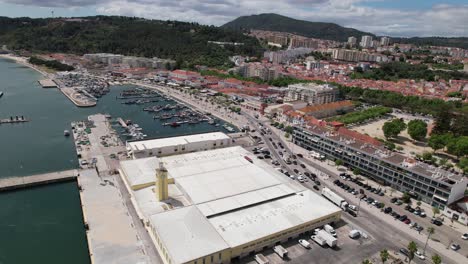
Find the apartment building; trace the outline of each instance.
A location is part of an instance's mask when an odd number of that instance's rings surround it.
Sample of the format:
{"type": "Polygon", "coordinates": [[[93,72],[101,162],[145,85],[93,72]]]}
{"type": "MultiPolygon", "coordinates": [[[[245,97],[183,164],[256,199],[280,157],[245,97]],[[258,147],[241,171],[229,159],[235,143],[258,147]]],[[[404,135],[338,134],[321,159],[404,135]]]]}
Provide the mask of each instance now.
{"type": "Polygon", "coordinates": [[[312,150],[324,155],[331,160],[342,160],[346,166],[360,169],[362,175],[368,176],[381,184],[390,186],[393,188],[402,192],[407,192],[414,196],[431,205],[442,209],[460,199],[464,197],[464,193],[468,182],[466,178],[415,160],[397,153],[388,150],[383,147],[382,143],[370,137],[342,127],[335,129],[324,126],[313,125],[308,127],[295,127],[293,135],[293,142],[298,145],[308,150],[312,150]]]}
{"type": "Polygon", "coordinates": [[[294,84],[288,86],[288,90],[284,99],[286,101],[304,101],[310,105],[314,105],[330,103],[338,100],[338,96],[339,92],[337,88],[333,86],[328,84],[320,85],[312,83],[304,83],[300,84],[294,84]]]}
{"type": "Polygon", "coordinates": [[[372,36],[364,35],[366,36],[362,36],[360,44],[361,47],[366,48],[371,48],[373,43],[373,41],[372,43],[373,40],[372,36]]]}

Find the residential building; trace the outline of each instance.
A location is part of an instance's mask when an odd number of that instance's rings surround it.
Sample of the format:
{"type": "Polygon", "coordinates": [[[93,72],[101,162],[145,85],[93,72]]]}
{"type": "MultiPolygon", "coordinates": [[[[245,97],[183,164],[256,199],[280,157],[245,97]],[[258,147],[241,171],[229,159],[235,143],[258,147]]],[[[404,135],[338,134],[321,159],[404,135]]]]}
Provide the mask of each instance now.
{"type": "Polygon", "coordinates": [[[340,221],[342,210],[320,195],[289,179],[267,163],[241,147],[224,148],[164,157],[151,157],[121,162],[120,175],[129,193],[136,212],[149,234],[164,264],[211,264],[230,263],[241,258],[296,238],[321,226],[340,221]]]}
{"type": "Polygon", "coordinates": [[[307,106],[296,111],[305,116],[312,116],[318,119],[322,119],[328,117],[340,114],[343,114],[350,111],[354,108],[354,104],[348,100],[340,101],[323,104],[317,105],[313,105],[307,106]]]}
{"type": "Polygon", "coordinates": [[[324,126],[313,125],[305,127],[295,127],[293,138],[294,143],[308,150],[312,150],[324,155],[331,160],[342,160],[347,167],[360,169],[362,175],[369,177],[383,185],[387,185],[401,192],[407,192],[411,195],[435,207],[443,208],[464,197],[468,179],[463,176],[451,173],[445,170],[418,161],[386,149],[381,142],[373,138],[342,127],[335,129],[324,126]]]}
{"type": "Polygon", "coordinates": [[[341,49],[333,49],[332,52],[332,58],[336,60],[346,61],[353,62],[359,62],[363,61],[374,62],[386,61],[388,60],[387,56],[380,54],[375,54],[362,51],[355,50],[341,49]]]}
{"type": "Polygon", "coordinates": [[[363,35],[361,39],[360,46],[364,48],[371,48],[373,43],[372,44],[373,39],[372,36],[367,35],[363,35]]]}
{"type": "Polygon", "coordinates": [[[352,36],[348,38],[347,44],[348,44],[352,47],[356,46],[357,42],[357,38],[353,36],[352,36]]]}
{"type": "Polygon", "coordinates": [[[336,101],[338,100],[338,89],[334,86],[327,84],[320,85],[313,83],[303,83],[299,84],[288,85],[288,90],[286,94],[285,101],[303,101],[311,105],[324,104],[336,101]]]}
{"type": "Polygon", "coordinates": [[[279,64],[286,63],[294,61],[297,57],[305,55],[311,52],[313,50],[309,48],[296,48],[294,49],[285,50],[277,51],[268,51],[264,52],[264,58],[267,58],[269,62],[276,64],[279,64]]]}
{"type": "Polygon", "coordinates": [[[383,46],[389,46],[390,42],[390,38],[388,37],[382,37],[380,41],[380,45],[383,46]]]}

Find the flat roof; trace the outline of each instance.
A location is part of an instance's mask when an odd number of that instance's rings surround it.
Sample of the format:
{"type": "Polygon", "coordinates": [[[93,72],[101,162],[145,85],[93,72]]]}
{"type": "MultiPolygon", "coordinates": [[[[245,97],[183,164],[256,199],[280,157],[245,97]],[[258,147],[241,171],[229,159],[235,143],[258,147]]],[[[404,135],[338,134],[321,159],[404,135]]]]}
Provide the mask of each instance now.
{"type": "Polygon", "coordinates": [[[156,182],[156,169],[159,165],[158,159],[155,157],[151,157],[147,158],[143,158],[134,160],[122,161],[120,163],[121,168],[125,174],[127,180],[131,186],[133,186],[155,182],[156,182]]]}
{"type": "Polygon", "coordinates": [[[207,133],[174,137],[154,139],[140,141],[128,142],[127,144],[131,149],[133,151],[140,151],[148,149],[160,148],[170,146],[184,145],[189,143],[202,142],[212,140],[218,140],[229,139],[229,136],[221,132],[214,132],[212,133],[207,133]]]}
{"type": "Polygon", "coordinates": [[[230,247],[235,247],[294,227],[305,223],[329,216],[329,215],[341,212],[341,209],[333,205],[329,201],[317,194],[309,190],[307,190],[279,199],[277,199],[217,216],[208,218],[210,223],[213,225],[230,247]]]}
{"type": "Polygon", "coordinates": [[[217,231],[195,206],[189,206],[153,215],[149,218],[151,222],[163,243],[173,262],[171,263],[183,263],[227,249],[229,247],[217,231]]]}

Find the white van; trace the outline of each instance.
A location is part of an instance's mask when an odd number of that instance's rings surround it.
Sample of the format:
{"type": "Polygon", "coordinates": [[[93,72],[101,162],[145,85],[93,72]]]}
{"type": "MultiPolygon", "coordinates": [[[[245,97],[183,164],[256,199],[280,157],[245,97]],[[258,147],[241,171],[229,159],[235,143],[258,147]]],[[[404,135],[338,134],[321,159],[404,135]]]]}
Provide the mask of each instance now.
{"type": "Polygon", "coordinates": [[[327,225],[324,226],[324,230],[330,234],[334,237],[338,236],[337,235],[336,232],[333,227],[327,224],[327,225]]]}
{"type": "Polygon", "coordinates": [[[269,260],[262,254],[256,254],[255,257],[255,261],[259,264],[269,264],[269,260]]]}

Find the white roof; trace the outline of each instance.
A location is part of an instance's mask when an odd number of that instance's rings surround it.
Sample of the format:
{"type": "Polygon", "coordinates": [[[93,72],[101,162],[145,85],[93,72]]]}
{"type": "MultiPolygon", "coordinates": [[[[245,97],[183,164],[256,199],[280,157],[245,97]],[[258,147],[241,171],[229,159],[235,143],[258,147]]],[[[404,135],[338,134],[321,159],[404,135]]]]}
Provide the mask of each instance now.
{"type": "Polygon", "coordinates": [[[341,210],[319,195],[309,190],[308,190],[283,198],[270,201],[221,215],[212,217],[208,219],[231,248],[289,229],[301,224],[319,219],[341,211],[341,210]]]}
{"type": "Polygon", "coordinates": [[[133,160],[124,161],[120,162],[121,167],[126,176],[128,181],[131,186],[156,182],[156,169],[159,164],[157,157],[148,157],[150,158],[145,158],[133,160]]]}
{"type": "Polygon", "coordinates": [[[214,132],[212,133],[207,133],[174,137],[155,139],[139,141],[129,142],[126,144],[134,151],[140,151],[148,149],[152,149],[172,146],[185,145],[191,143],[208,141],[228,139],[230,138],[227,135],[221,132],[214,132]]]}
{"type": "Polygon", "coordinates": [[[153,215],[149,218],[173,261],[172,263],[183,263],[227,249],[228,246],[212,225],[208,221],[195,206],[191,206],[153,215]]]}
{"type": "Polygon", "coordinates": [[[289,180],[264,162],[259,160],[253,155],[239,146],[226,148],[166,157],[160,159],[165,165],[168,171],[170,177],[174,178],[176,183],[183,191],[193,203],[198,204],[246,193],[274,186],[281,185],[289,180]],[[244,158],[248,155],[255,163],[251,163],[244,158]]]}

